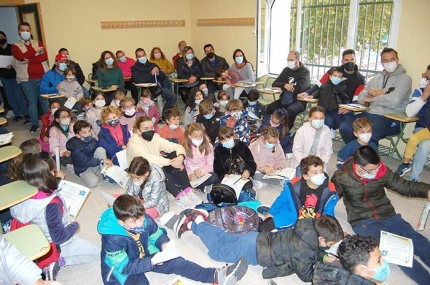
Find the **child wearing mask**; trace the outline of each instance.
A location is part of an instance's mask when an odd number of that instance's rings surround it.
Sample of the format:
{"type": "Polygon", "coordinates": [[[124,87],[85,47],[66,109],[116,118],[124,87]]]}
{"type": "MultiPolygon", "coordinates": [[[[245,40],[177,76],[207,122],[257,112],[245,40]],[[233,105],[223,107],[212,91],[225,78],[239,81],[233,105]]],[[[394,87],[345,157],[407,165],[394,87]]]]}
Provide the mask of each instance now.
{"type": "Polygon", "coordinates": [[[155,132],[158,132],[158,124],[160,120],[160,112],[158,108],[154,103],[154,101],[150,99],[152,95],[149,89],[144,89],[142,92],[141,96],[141,100],[138,102],[137,106],[138,112],[143,116],[145,116],[150,117],[153,123],[155,132]]]}
{"type": "Polygon", "coordinates": [[[319,106],[313,106],[309,112],[309,121],[303,124],[296,132],[293,145],[291,161],[291,167],[296,169],[296,176],[301,176],[299,165],[301,160],[305,157],[312,155],[320,157],[324,163],[324,172],[328,173],[328,167],[331,156],[333,152],[332,142],[330,129],[325,124],[324,126],[325,110],[319,106]]]}
{"type": "Polygon", "coordinates": [[[229,95],[227,91],[223,90],[221,90],[217,95],[217,102],[214,103],[214,107],[216,107],[222,115],[223,115],[227,114],[226,107],[229,101],[229,95]]]}
{"type": "Polygon", "coordinates": [[[366,118],[362,117],[363,118],[358,118],[354,121],[352,126],[354,134],[357,138],[356,140],[350,142],[342,147],[338,153],[337,160],[337,169],[341,169],[343,164],[348,158],[352,157],[355,150],[362,146],[366,145],[370,146],[377,151],[378,149],[377,145],[372,141],[370,141],[372,134],[372,126],[370,120],[366,118]]]}
{"type": "Polygon", "coordinates": [[[208,99],[212,101],[213,103],[216,102],[215,95],[213,93],[209,93],[209,89],[207,87],[206,83],[202,82],[199,85],[199,90],[202,92],[204,99],[208,99]]]}
{"type": "Polygon", "coordinates": [[[82,87],[76,80],[76,70],[72,67],[68,67],[64,72],[66,79],[59,84],[58,91],[59,94],[64,94],[68,100],[70,97],[75,98],[76,102],[72,108],[73,110],[77,110],[80,111],[81,109],[79,102],[83,97],[84,95],[82,87]]]}
{"type": "Polygon", "coordinates": [[[196,122],[201,124],[206,128],[206,132],[210,139],[210,142],[214,145],[216,141],[219,132],[220,126],[220,118],[222,115],[214,106],[213,102],[205,98],[199,105],[199,114],[196,119],[196,122]]]}
{"type": "Polygon", "coordinates": [[[184,144],[184,133],[183,128],[179,127],[180,121],[180,113],[178,109],[174,108],[173,109],[169,109],[165,110],[165,115],[166,123],[163,127],[159,129],[159,136],[171,142],[173,142],[182,145],[184,144]]]}
{"type": "Polygon", "coordinates": [[[259,134],[265,126],[269,126],[276,127],[278,131],[280,143],[285,154],[292,154],[293,141],[290,136],[289,132],[288,119],[288,114],[286,109],[278,109],[270,115],[266,115],[263,120],[258,131],[259,134]]]}
{"type": "Polygon", "coordinates": [[[265,113],[265,109],[264,106],[257,100],[261,97],[256,89],[251,89],[247,95],[247,99],[243,103],[244,109],[248,111],[249,115],[250,111],[254,114],[260,119],[262,119],[265,113]]]}
{"type": "Polygon", "coordinates": [[[103,92],[97,91],[92,93],[90,101],[89,98],[84,98],[80,101],[82,110],[85,112],[85,120],[91,125],[93,134],[96,139],[99,133],[101,124],[100,119],[100,114],[102,110],[106,103],[105,98],[103,92]]]}
{"type": "Polygon", "coordinates": [[[122,113],[122,114],[119,120],[122,125],[127,125],[127,129],[131,134],[132,132],[134,123],[137,117],[142,116],[143,116],[143,114],[137,112],[137,108],[136,108],[134,99],[125,97],[120,101],[120,106],[122,113]]]}
{"type": "Polygon", "coordinates": [[[126,97],[124,93],[121,91],[119,90],[115,92],[114,99],[111,103],[110,106],[112,106],[116,108],[120,108],[120,101],[124,98],[126,97]]]}
{"type": "Polygon", "coordinates": [[[50,151],[51,155],[55,158],[57,147],[59,150],[60,160],[60,164],[64,166],[72,164],[71,153],[67,150],[66,145],[67,141],[75,135],[73,131],[73,124],[71,121],[71,115],[69,110],[63,108],[59,108],[54,114],[54,119],[51,124],[48,128],[47,132],[49,135],[49,143],[50,151]]]}
{"type": "Polygon", "coordinates": [[[200,103],[203,99],[203,95],[201,91],[197,87],[193,87],[190,92],[189,99],[187,103],[187,106],[185,110],[184,117],[184,125],[187,126],[190,124],[195,122],[197,117],[199,113],[199,107],[198,107],[200,103]]]}
{"type": "Polygon", "coordinates": [[[250,131],[250,126],[247,120],[247,111],[244,111],[242,101],[238,99],[235,99],[228,102],[226,109],[228,114],[220,118],[220,126],[227,126],[233,129],[236,136],[239,140],[246,143],[246,145],[249,145],[250,131]]]}
{"type": "Polygon", "coordinates": [[[54,100],[49,102],[49,111],[41,116],[42,126],[40,134],[40,136],[38,139],[43,151],[49,152],[50,151],[49,144],[49,140],[47,132],[47,129],[54,119],[54,114],[57,110],[61,108],[61,105],[59,101],[54,100]]]}

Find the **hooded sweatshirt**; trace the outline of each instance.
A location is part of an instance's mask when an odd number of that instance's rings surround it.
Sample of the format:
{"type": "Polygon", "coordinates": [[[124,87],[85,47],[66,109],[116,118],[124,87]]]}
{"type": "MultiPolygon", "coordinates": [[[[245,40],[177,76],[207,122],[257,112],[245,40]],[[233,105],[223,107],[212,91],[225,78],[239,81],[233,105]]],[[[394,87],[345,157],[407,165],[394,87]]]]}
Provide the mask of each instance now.
{"type": "Polygon", "coordinates": [[[287,67],[283,69],[281,73],[272,84],[272,87],[280,87],[282,91],[286,91],[284,84],[293,84],[295,89],[293,93],[294,99],[296,99],[298,94],[302,93],[310,87],[310,73],[308,69],[301,63],[296,69],[291,69],[287,67]]]}

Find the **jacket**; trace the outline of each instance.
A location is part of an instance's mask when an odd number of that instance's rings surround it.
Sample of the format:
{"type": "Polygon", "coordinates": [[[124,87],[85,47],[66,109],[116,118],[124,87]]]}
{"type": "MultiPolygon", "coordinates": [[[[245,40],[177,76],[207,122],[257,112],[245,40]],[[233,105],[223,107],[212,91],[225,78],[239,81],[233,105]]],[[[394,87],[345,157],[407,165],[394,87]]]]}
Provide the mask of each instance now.
{"type": "Polygon", "coordinates": [[[249,100],[245,100],[243,103],[243,109],[248,111],[248,113],[252,112],[261,120],[266,113],[265,110],[265,106],[260,102],[258,100],[254,106],[249,105],[249,100]]]}
{"type": "Polygon", "coordinates": [[[215,113],[211,119],[205,119],[200,113],[197,117],[195,122],[200,123],[205,127],[206,132],[210,139],[212,144],[215,144],[219,132],[220,126],[220,117],[223,115],[217,110],[216,109],[215,113]]]}
{"type": "MultiPolygon", "coordinates": [[[[236,136],[239,140],[246,143],[246,145],[249,145],[250,131],[250,126],[247,120],[248,111],[242,111],[242,114],[240,118],[236,121],[233,129],[236,136]]],[[[232,115],[228,114],[223,116],[220,119],[220,126],[227,126],[228,122],[232,115]]]]}
{"type": "Polygon", "coordinates": [[[424,128],[429,126],[426,122],[426,115],[430,113],[430,100],[423,101],[420,97],[422,94],[424,89],[422,88],[416,88],[411,95],[410,101],[406,107],[406,114],[409,118],[410,117],[418,116],[419,118],[415,125],[415,129],[420,128],[424,128]]]}
{"type": "Polygon", "coordinates": [[[97,71],[97,79],[98,87],[103,88],[109,88],[113,85],[118,85],[118,87],[124,88],[125,86],[124,78],[121,70],[119,67],[109,68],[105,69],[107,70],[103,70],[103,68],[99,67],[97,71]]]}
{"type": "Polygon", "coordinates": [[[124,284],[129,275],[144,273],[152,270],[153,266],[151,263],[151,259],[154,254],[160,251],[163,244],[169,241],[165,230],[159,228],[153,219],[149,215],[144,214],[144,223],[145,231],[140,236],[140,242],[144,249],[145,254],[143,258],[139,258],[139,250],[137,244],[122,226],[120,226],[112,208],[108,208],[101,216],[97,227],[98,231],[102,236],[101,241],[102,245],[101,254],[101,272],[104,284],[109,285],[117,285],[124,284]]]}
{"type": "Polygon", "coordinates": [[[412,81],[409,75],[406,74],[406,71],[400,63],[396,70],[388,76],[385,70],[379,75],[372,78],[358,97],[358,103],[363,104],[363,99],[369,97],[368,91],[373,88],[382,89],[386,92],[391,88],[395,88],[389,94],[373,97],[373,102],[370,103],[370,108],[368,112],[371,114],[381,115],[382,116],[389,113],[403,113],[408,103],[411,92],[411,87],[412,81]]]}
{"type": "Polygon", "coordinates": [[[53,68],[45,73],[40,84],[40,93],[43,94],[58,94],[59,92],[57,88],[57,85],[61,83],[62,81],[66,80],[64,72],[60,73],[53,68]]]}
{"type": "Polygon", "coordinates": [[[119,59],[117,62],[118,66],[121,70],[123,75],[123,77],[130,77],[132,76],[131,69],[133,65],[134,65],[136,61],[134,59],[127,57],[126,58],[126,62],[121,62],[119,59]]]}
{"type": "Polygon", "coordinates": [[[18,251],[11,243],[4,239],[3,235],[0,235],[0,285],[9,285],[17,283],[23,285],[32,285],[38,281],[41,277],[42,270],[38,268],[36,264],[31,261],[23,254],[18,251]]]}
{"type": "MultiPolygon", "coordinates": [[[[291,167],[295,168],[299,165],[301,160],[309,155],[315,135],[316,131],[317,130],[312,127],[310,122],[306,122],[296,131],[292,150],[293,154],[291,158],[291,167]]],[[[331,133],[329,128],[325,125],[323,125],[317,148],[316,155],[322,159],[324,163],[324,172],[328,173],[328,168],[330,159],[333,152],[332,143],[331,133]]]]}
{"type": "Polygon", "coordinates": [[[197,104],[194,108],[194,109],[191,110],[190,106],[187,106],[184,112],[184,116],[183,121],[184,126],[187,126],[192,123],[196,122],[196,118],[199,114],[199,108],[197,104]]]}
{"type": "MultiPolygon", "coordinates": [[[[118,145],[118,144],[107,127],[103,125],[101,125],[100,131],[98,135],[98,138],[99,146],[103,147],[106,151],[107,157],[110,158],[115,165],[119,165],[117,157],[115,156],[117,152],[121,151],[123,150],[122,145],[118,145]]],[[[124,143],[125,147],[128,143],[130,136],[130,134],[128,130],[126,125],[119,125],[121,130],[124,143]]],[[[115,132],[116,134],[117,129],[113,127],[113,132],[115,132]]]]}
{"type": "Polygon", "coordinates": [[[256,164],[253,158],[253,156],[246,143],[235,139],[235,144],[232,149],[228,149],[222,146],[222,144],[218,144],[215,148],[214,155],[214,172],[218,175],[220,179],[223,179],[226,174],[230,174],[230,165],[226,160],[233,159],[239,157],[243,160],[244,164],[244,170],[248,170],[251,176],[255,175],[256,168],[256,164]]]}
{"type": "Polygon", "coordinates": [[[392,190],[404,196],[411,197],[416,197],[427,198],[430,185],[425,183],[408,181],[393,172],[382,162],[379,170],[375,179],[365,179],[358,176],[353,169],[356,167],[351,158],[344,163],[341,170],[337,170],[332,177],[332,181],[335,185],[339,198],[343,198],[346,209],[348,221],[352,227],[365,220],[384,220],[390,218],[396,214],[395,210],[385,192],[385,188],[392,190]]]}
{"type": "Polygon", "coordinates": [[[291,69],[287,67],[283,69],[281,73],[272,84],[272,87],[279,87],[283,91],[287,91],[284,86],[286,84],[290,84],[294,85],[295,91],[294,89],[293,95],[295,100],[297,99],[297,95],[307,90],[310,86],[310,73],[308,69],[300,62],[299,66],[295,69],[291,69]]]}
{"type": "Polygon", "coordinates": [[[34,48],[39,47],[44,47],[43,43],[39,41],[34,40],[30,40],[28,45],[25,44],[23,40],[19,40],[12,45],[12,56],[13,54],[12,65],[16,72],[16,78],[18,83],[25,82],[34,79],[39,79],[43,77],[44,73],[48,71],[49,67],[47,63],[48,57],[45,47],[43,54],[37,54],[34,48]],[[28,63],[22,63],[20,62],[25,59],[28,59],[28,63]]]}
{"type": "Polygon", "coordinates": [[[249,148],[253,156],[257,166],[257,170],[261,172],[263,171],[263,166],[267,166],[271,167],[275,169],[282,168],[282,169],[287,167],[287,165],[284,153],[279,141],[275,144],[274,151],[270,150],[265,147],[264,138],[260,137],[250,144],[249,148]]]}
{"type": "Polygon", "coordinates": [[[56,148],[59,148],[60,152],[60,157],[62,157],[64,152],[67,151],[66,146],[67,141],[71,138],[75,136],[74,132],[73,131],[73,124],[72,122],[69,126],[68,131],[67,130],[68,137],[56,127],[51,127],[49,131],[49,144],[50,152],[54,157],[56,154],[56,148]]]}
{"type": "Polygon", "coordinates": [[[160,58],[161,59],[148,60],[151,62],[155,64],[159,67],[160,70],[166,70],[165,75],[167,76],[174,72],[175,71],[175,67],[173,65],[168,59],[164,59],[160,58]]]}
{"type": "Polygon", "coordinates": [[[40,119],[42,123],[42,127],[40,133],[40,138],[43,142],[43,138],[48,135],[47,134],[46,132],[48,127],[54,119],[51,113],[52,112],[48,112],[44,114],[40,117],[40,119]]]}
{"type": "Polygon", "coordinates": [[[192,76],[196,76],[198,80],[203,75],[202,70],[202,68],[199,60],[195,57],[194,56],[193,62],[191,66],[189,66],[185,57],[182,57],[177,60],[177,70],[178,78],[187,79],[188,79],[192,76]]]}
{"type": "Polygon", "coordinates": [[[191,148],[193,156],[192,158],[187,156],[184,162],[188,175],[192,174],[195,169],[197,168],[201,170],[203,175],[204,174],[208,173],[212,173],[214,172],[213,168],[214,162],[214,149],[212,145],[210,143],[210,153],[206,155],[204,151],[200,152],[199,148],[191,144],[191,148]]]}
{"type": "Polygon", "coordinates": [[[58,91],[59,94],[64,94],[70,97],[74,98],[78,101],[83,98],[84,95],[82,86],[76,81],[69,81],[65,80],[61,82],[60,81],[60,85],[58,91]]]}
{"type": "Polygon", "coordinates": [[[137,105],[138,112],[135,117],[146,116],[153,120],[152,121],[154,126],[154,129],[157,133],[158,131],[158,124],[160,120],[160,112],[157,106],[153,103],[149,106],[144,106],[140,101],[137,105]]]}
{"type": "Polygon", "coordinates": [[[346,86],[344,80],[337,85],[335,85],[330,81],[321,86],[318,91],[312,94],[314,98],[319,100],[317,105],[323,107],[326,111],[330,111],[339,108],[339,104],[347,104],[351,102],[351,101],[346,92],[346,86]]]}
{"type": "Polygon", "coordinates": [[[85,120],[91,125],[92,131],[92,132],[96,138],[97,138],[100,131],[100,124],[101,126],[100,116],[102,109],[102,108],[95,107],[93,108],[87,109],[85,112],[85,120]]]}
{"type": "MultiPolygon", "coordinates": [[[[136,63],[132,66],[131,70],[132,74],[132,81],[136,82],[137,83],[155,83],[155,77],[155,76],[151,74],[152,69],[156,67],[159,68],[156,64],[148,61],[144,64],[139,62],[140,61],[136,61],[136,63]]],[[[159,74],[156,77],[157,77],[157,81],[162,85],[165,79],[166,79],[166,75],[160,70],[159,74]]]]}
{"type": "Polygon", "coordinates": [[[185,138],[184,135],[184,131],[181,127],[177,127],[175,130],[169,129],[171,128],[167,125],[169,124],[164,124],[163,127],[158,130],[158,134],[163,138],[169,141],[174,142],[180,145],[183,145],[184,143],[185,138]],[[171,140],[173,139],[177,140],[175,141],[171,140]]]}
{"type": "Polygon", "coordinates": [[[144,208],[147,209],[155,207],[158,211],[161,216],[169,211],[169,202],[166,189],[165,180],[165,175],[162,169],[158,166],[154,164],[150,164],[151,173],[146,182],[142,190],[140,186],[136,187],[131,178],[126,188],[126,193],[133,196],[138,197],[144,201],[143,204],[144,208]]]}
{"type": "Polygon", "coordinates": [[[99,147],[99,143],[93,138],[88,144],[75,136],[67,141],[66,146],[67,150],[71,151],[71,157],[73,162],[74,170],[75,174],[78,176],[82,173],[86,171],[90,167],[95,167],[100,166],[101,160],[94,157],[95,150],[99,147]]]}
{"type": "MultiPolygon", "coordinates": [[[[276,198],[269,211],[273,218],[276,228],[289,227],[293,227],[299,218],[299,211],[301,207],[300,194],[301,184],[306,183],[303,178],[298,178],[295,182],[284,184],[284,188],[278,197],[276,198]]],[[[335,217],[334,209],[339,199],[332,183],[329,183],[329,176],[326,174],[325,188],[322,190],[322,194],[315,210],[317,219],[324,214],[335,217]]]]}
{"type": "Polygon", "coordinates": [[[215,55],[215,66],[213,67],[211,63],[211,62],[207,56],[203,58],[202,58],[201,62],[202,72],[202,76],[205,77],[215,77],[215,72],[216,68],[220,68],[223,70],[228,70],[229,66],[225,59],[225,58],[215,55]]]}
{"type": "Polygon", "coordinates": [[[318,236],[314,226],[315,219],[299,219],[294,229],[289,229],[285,231],[273,233],[260,233],[257,238],[257,256],[258,264],[264,268],[262,274],[264,279],[286,276],[296,273],[299,278],[304,282],[309,282],[312,280],[314,264],[321,259],[324,253],[319,248],[318,236]]]}
{"type": "Polygon", "coordinates": [[[140,156],[146,158],[148,162],[162,167],[170,165],[170,159],[160,156],[160,152],[170,153],[175,151],[177,155],[183,154],[185,159],[185,150],[182,146],[175,143],[170,142],[165,139],[160,137],[159,134],[155,133],[151,141],[144,140],[141,136],[134,132],[131,137],[127,146],[127,158],[129,165],[134,158],[140,156]]]}
{"type": "Polygon", "coordinates": [[[318,262],[315,264],[313,277],[312,282],[313,285],[375,285],[377,284],[367,279],[355,274],[351,273],[345,269],[341,266],[340,262],[336,262],[326,263],[318,262]]]}
{"type": "MultiPolygon", "coordinates": [[[[280,125],[276,127],[279,133],[280,137],[279,136],[280,144],[285,154],[286,153],[292,153],[293,141],[288,132],[284,137],[281,138],[283,129],[283,125],[281,123],[280,125]]],[[[263,128],[267,126],[271,126],[270,121],[271,117],[270,115],[266,115],[263,119],[261,124],[258,130],[258,134],[261,134],[263,128]]]]}

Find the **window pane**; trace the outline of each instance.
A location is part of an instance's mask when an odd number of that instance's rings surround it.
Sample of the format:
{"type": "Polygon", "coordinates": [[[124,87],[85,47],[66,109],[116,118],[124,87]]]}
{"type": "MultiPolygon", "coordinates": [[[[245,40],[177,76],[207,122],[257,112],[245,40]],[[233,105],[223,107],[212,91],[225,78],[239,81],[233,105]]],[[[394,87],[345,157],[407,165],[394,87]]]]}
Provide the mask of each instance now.
{"type": "Polygon", "coordinates": [[[257,73],[257,77],[260,77],[268,73],[268,65],[267,67],[268,58],[266,45],[268,41],[267,36],[268,34],[266,29],[270,28],[269,27],[268,16],[268,12],[265,0],[259,0],[258,19],[258,39],[257,37],[258,45],[258,54],[257,73]]]}

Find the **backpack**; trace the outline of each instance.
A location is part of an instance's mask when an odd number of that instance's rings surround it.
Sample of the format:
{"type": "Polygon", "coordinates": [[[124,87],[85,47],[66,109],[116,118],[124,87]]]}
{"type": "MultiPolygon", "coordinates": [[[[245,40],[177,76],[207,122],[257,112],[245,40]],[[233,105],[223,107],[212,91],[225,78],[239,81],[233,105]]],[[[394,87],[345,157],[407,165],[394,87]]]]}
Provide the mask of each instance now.
{"type": "Polygon", "coordinates": [[[213,225],[219,228],[228,233],[245,233],[251,231],[257,231],[259,224],[259,217],[257,212],[252,209],[245,206],[229,206],[225,207],[219,208],[209,213],[208,222],[213,225]]]}
{"type": "Polygon", "coordinates": [[[213,185],[212,190],[211,188],[210,196],[212,203],[216,204],[217,205],[224,202],[224,203],[233,204],[237,204],[238,200],[235,190],[231,187],[227,185],[221,184],[215,184],[217,185],[213,185]]]}

